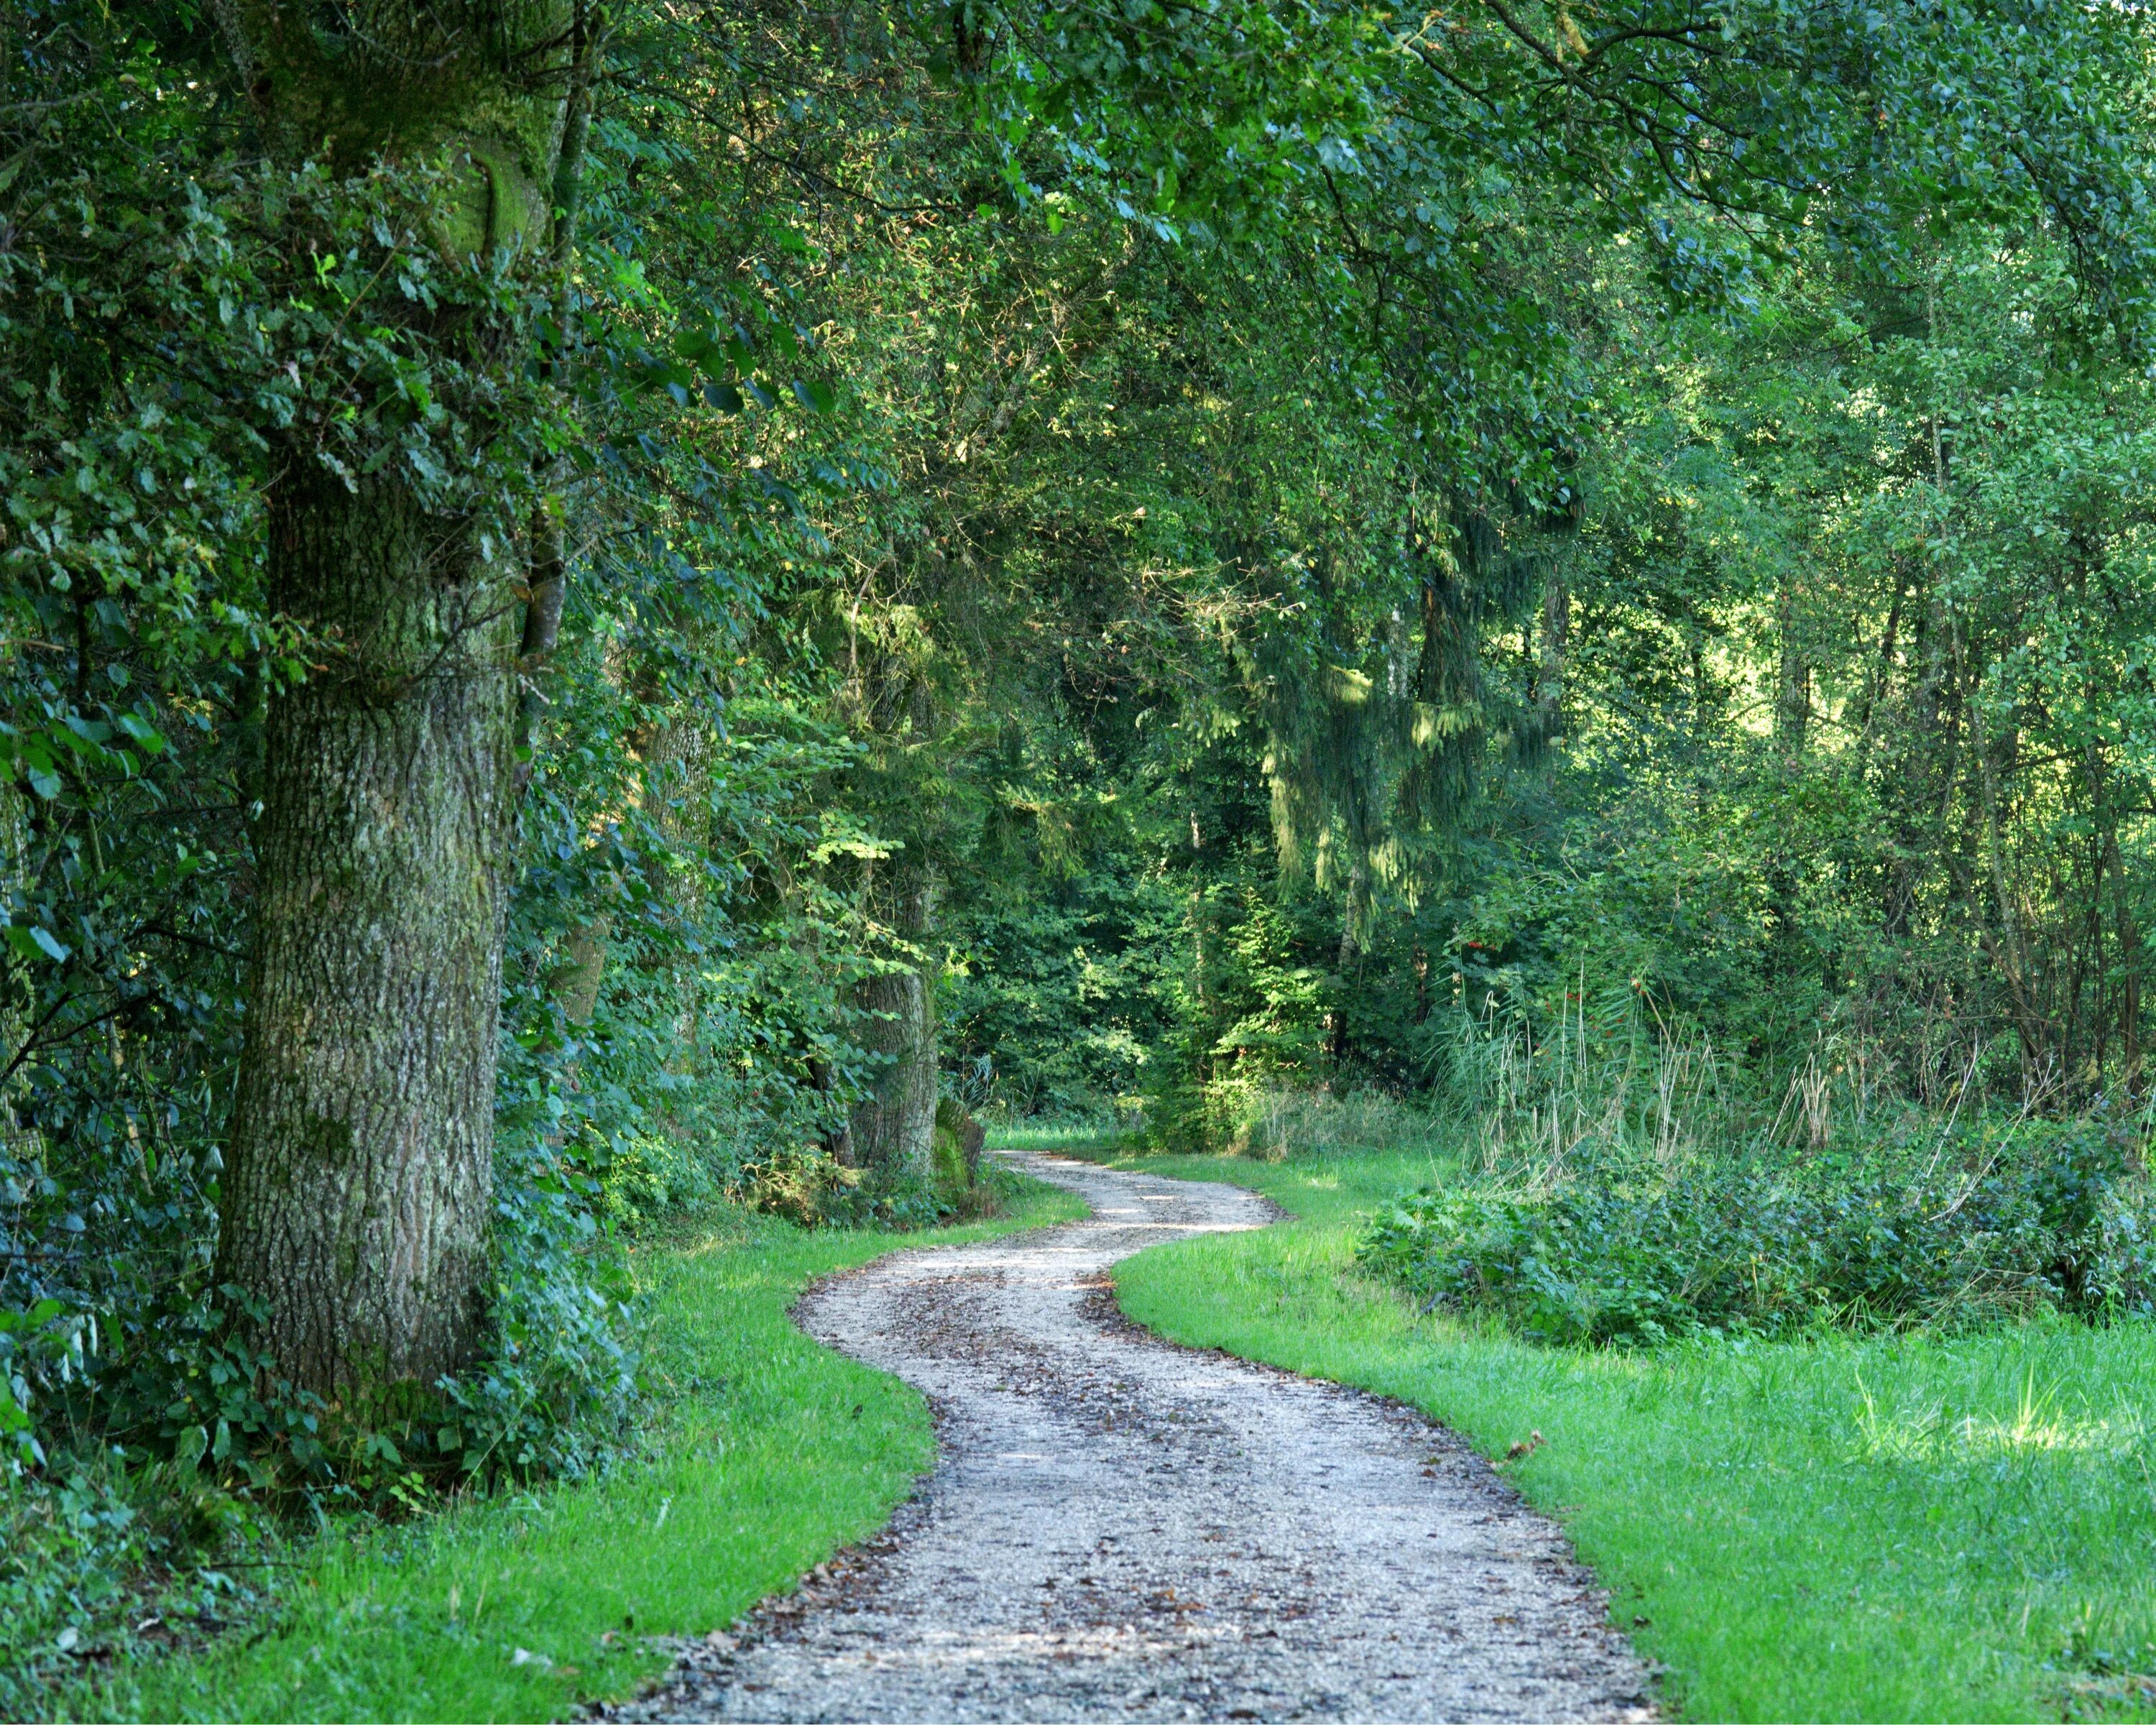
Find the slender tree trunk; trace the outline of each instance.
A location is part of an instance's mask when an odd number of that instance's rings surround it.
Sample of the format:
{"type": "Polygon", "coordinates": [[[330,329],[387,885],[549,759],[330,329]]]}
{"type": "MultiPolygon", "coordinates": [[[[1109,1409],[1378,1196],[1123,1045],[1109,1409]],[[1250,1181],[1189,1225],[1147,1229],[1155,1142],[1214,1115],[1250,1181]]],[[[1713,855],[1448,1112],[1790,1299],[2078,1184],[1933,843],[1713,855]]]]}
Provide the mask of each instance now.
{"type": "Polygon", "coordinates": [[[1907,700],[1892,716],[1886,777],[1893,816],[1893,855],[1887,876],[1881,924],[1893,941],[1906,940],[1914,926],[1918,893],[1932,858],[1944,849],[1946,814],[1940,788],[1950,796],[1952,769],[1942,761],[1941,694],[1948,675],[1945,629],[1936,596],[1917,612],[1912,648],[1920,670],[1907,700]]]}
{"type": "Polygon", "coordinates": [[[517,629],[511,576],[394,480],[363,480],[356,492],[321,470],[301,469],[280,485],[271,506],[271,580],[277,608],[344,639],[343,659],[273,699],[267,720],[254,961],[223,1208],[218,1276],[264,1301],[263,1337],[292,1381],[333,1395],[377,1381],[434,1378],[467,1358],[481,1323],[488,1244],[495,1040],[517,730],[513,673],[517,629]]]}
{"type": "Polygon", "coordinates": [[[1553,574],[1545,584],[1533,694],[1537,714],[1537,731],[1543,743],[1552,742],[1560,735],[1563,723],[1562,706],[1570,623],[1570,594],[1563,577],[1553,574]]]}
{"type": "Polygon", "coordinates": [[[1991,724],[1977,696],[1977,677],[1967,679],[1971,691],[1970,729],[1976,755],[1979,805],[1998,935],[1980,935],[1980,943],[2008,985],[2010,1002],[2021,1049],[2025,1088],[2048,1081],[2051,1066],[2051,1029],[2036,1001],[2028,951],[2014,893],[2007,880],[1998,768],[1994,757],[1991,724]]]}
{"type": "MultiPolygon", "coordinates": [[[[31,995],[18,974],[0,981],[0,1070],[10,1073],[0,1084],[0,1152],[23,1164],[42,1164],[44,1147],[37,1134],[23,1127],[15,1107],[24,1094],[26,1060],[18,1066],[32,1029],[31,995]]],[[[33,823],[24,802],[34,795],[26,786],[0,788],[0,879],[11,893],[32,885],[31,855],[33,823]]]]}
{"type": "Polygon", "coordinates": [[[1812,669],[1804,655],[1797,613],[1798,595],[1793,586],[1784,583],[1779,602],[1777,624],[1779,657],[1775,722],[1776,740],[1787,765],[1793,768],[1800,763],[1807,745],[1809,722],[1812,714],[1812,669]]]}
{"type": "Polygon", "coordinates": [[[1718,776],[1710,770],[1711,749],[1723,721],[1720,701],[1707,664],[1703,633],[1696,623],[1689,626],[1687,655],[1691,684],[1689,726],[1691,784],[1695,818],[1706,820],[1712,793],[1719,785],[1718,776]]]}
{"type": "MultiPolygon", "coordinates": [[[[1802,652],[1797,616],[1797,594],[1792,584],[1784,583],[1778,604],[1779,660],[1775,712],[1775,740],[1784,787],[1794,786],[1804,769],[1811,708],[1811,670],[1802,652]]],[[[1769,962],[1778,973],[1792,974],[1802,965],[1802,918],[1797,860],[1787,847],[1790,826],[1784,821],[1782,838],[1771,850],[1767,861],[1768,917],[1772,937],[1769,962]]]]}
{"type": "Polygon", "coordinates": [[[562,1004],[565,1020],[573,1025],[588,1025],[594,1016],[603,983],[609,948],[611,919],[603,914],[569,930],[560,942],[563,962],[552,979],[552,987],[556,999],[562,1004]]]}
{"type": "MultiPolygon", "coordinates": [[[[932,1169],[933,1137],[938,1090],[937,1032],[932,961],[924,958],[916,965],[864,980],[855,999],[864,1014],[861,1045],[888,1060],[872,1094],[854,1109],[850,1145],[859,1165],[890,1173],[927,1177],[932,1169]]],[[[934,930],[935,886],[928,870],[913,865],[894,871],[885,909],[894,932],[910,943],[925,946],[934,930]]]]}
{"type": "Polygon", "coordinates": [[[2120,1076],[2121,1087],[2130,1105],[2139,1105],[2144,1091],[2140,1019],[2142,1011],[2140,935],[2128,900],[2128,883],[2114,867],[2116,942],[2120,956],[2119,1029],[2123,1044],[2120,1076]]]}
{"type": "Polygon", "coordinates": [[[1334,969],[1343,976],[1361,952],[1369,916],[1369,873],[1363,847],[1358,845],[1349,868],[1334,969]]]}
{"type": "MultiPolygon", "coordinates": [[[[645,781],[647,807],[674,863],[651,883],[690,937],[670,963],[675,1004],[674,1046],[667,1066],[677,1076],[691,1081],[703,1072],[701,927],[709,913],[707,880],[701,867],[711,833],[710,795],[713,741],[710,721],[704,715],[693,710],[679,712],[666,722],[650,744],[645,781]]],[[[681,1142],[695,1131],[693,1112],[669,1106],[664,1117],[668,1135],[681,1142]]]]}

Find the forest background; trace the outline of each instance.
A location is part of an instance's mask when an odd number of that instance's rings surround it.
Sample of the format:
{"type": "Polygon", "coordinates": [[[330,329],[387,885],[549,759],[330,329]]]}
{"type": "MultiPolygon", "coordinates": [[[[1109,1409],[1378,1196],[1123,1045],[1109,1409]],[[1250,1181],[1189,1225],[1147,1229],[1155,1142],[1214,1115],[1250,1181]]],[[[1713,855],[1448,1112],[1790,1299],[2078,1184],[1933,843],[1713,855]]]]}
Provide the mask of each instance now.
{"type": "Polygon", "coordinates": [[[1532,1192],[1797,1174],[1979,1185],[2024,1171],[2043,1242],[1986,1286],[2115,1312],[2148,1296],[2128,1204],[2145,1139],[2153,802],[2149,41],[2139,13],[2031,5],[1478,6],[1415,19],[1344,8],[393,4],[8,3],[0,110],[0,425],[5,1141],[0,1141],[0,1420],[17,1518],[59,1517],[94,1543],[120,1468],[163,1468],[261,1500],[390,1507],[452,1482],[589,1467],[618,1440],[639,1391],[610,1240],[686,1208],[747,1202],[814,1224],[926,1222],[968,1202],[969,1118],[1118,1123],[1167,1147],[1302,1148],[1447,1133],[1532,1192]],[[2106,1270],[2059,1239],[2100,1223],[2106,1270]]]}

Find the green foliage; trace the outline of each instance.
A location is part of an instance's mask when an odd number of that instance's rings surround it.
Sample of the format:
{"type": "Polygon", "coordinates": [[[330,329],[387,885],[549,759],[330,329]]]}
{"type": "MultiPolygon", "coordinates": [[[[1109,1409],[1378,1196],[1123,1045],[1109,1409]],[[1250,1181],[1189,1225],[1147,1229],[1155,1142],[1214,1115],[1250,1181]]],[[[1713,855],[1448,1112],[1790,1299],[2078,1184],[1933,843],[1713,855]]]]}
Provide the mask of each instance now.
{"type": "Polygon", "coordinates": [[[1702,1334],[1784,1336],[1820,1327],[1967,1326],[2051,1309],[2097,1321],[2156,1315],[2156,1268],[2145,1189],[2126,1180],[2118,1135],[2096,1123],[2038,1134],[2009,1162],[1968,1170],[1952,1161],[1943,1176],[1911,1170],[1857,1178],[1793,1169],[1774,1172],[1712,1162],[1675,1173],[1583,1167],[1554,1192],[1521,1197],[1472,1187],[1403,1195],[1375,1215],[1358,1245],[1358,1261],[1432,1307],[1496,1312],[1530,1336],[1553,1344],[1656,1346],[1702,1334]]]}
{"type": "Polygon", "coordinates": [[[1027,1188],[1024,1178],[999,1163],[968,1163],[963,1132],[939,1124],[935,1137],[931,1172],[927,1178],[845,1168],[819,1151],[773,1156],[743,1167],[738,1192],[742,1201],[754,1209],[782,1217],[803,1227],[917,1229],[1004,1215],[1027,1188]]]}
{"type": "MultiPolygon", "coordinates": [[[[793,493],[681,447],[693,419],[652,372],[649,321],[673,314],[627,244],[638,202],[602,169],[592,208],[605,219],[567,331],[551,284],[445,257],[429,224],[442,166],[340,175],[270,162],[206,20],[184,7],[116,14],[30,5],[7,40],[5,146],[8,246],[0,249],[0,485],[8,512],[0,531],[0,731],[11,764],[0,827],[0,912],[9,925],[0,992],[0,1436],[10,1469],[67,1466],[72,1451],[119,1442],[138,1466],[170,1458],[237,1489],[388,1505],[431,1488],[583,1467],[616,1436],[632,1385],[618,1273],[601,1224],[617,1149],[809,1135],[847,1096],[844,957],[824,974],[795,943],[848,920],[829,892],[778,917],[739,919],[758,859],[838,835],[803,810],[831,757],[827,732],[743,729],[716,782],[649,748],[654,735],[712,728],[741,618],[794,536],[793,493]],[[331,1418],[243,1340],[247,1312],[212,1274],[225,1118],[242,1034],[262,712],[269,690],[319,670],[339,645],[296,635],[264,588],[264,490],[295,460],[347,477],[393,468],[444,515],[472,516],[503,556],[526,553],[533,513],[610,521],[530,705],[542,761],[521,805],[526,870],[511,929],[497,1137],[491,1333],[468,1373],[331,1418]],[[570,1026],[552,986],[559,947],[596,919],[610,926],[615,966],[594,1017],[570,1026]],[[770,936],[737,963],[719,964],[752,919],[770,936]],[[529,338],[547,362],[503,364],[529,338]],[[801,1069],[828,1055],[821,1089],[801,1069]]],[[[697,362],[742,386],[803,342],[750,292],[732,350],[697,362]]],[[[725,1158],[675,1183],[670,1199],[716,1190],[725,1158]]],[[[803,381],[806,417],[830,404],[803,381]]]]}
{"type": "Polygon", "coordinates": [[[1163,996],[1175,970],[1172,944],[1181,919],[1172,889],[1124,845],[1103,844],[1085,869],[1065,875],[997,851],[983,859],[984,879],[963,910],[966,947],[948,985],[947,1057],[961,1084],[973,1077],[1007,1108],[1023,1117],[1112,1113],[1116,1099],[1142,1090],[1171,1018],[1163,996]],[[1004,861],[1017,861],[1024,870],[994,879],[991,870],[1004,861]]]}
{"type": "MultiPolygon", "coordinates": [[[[825,25],[788,7],[613,8],[589,148],[547,259],[450,257],[429,223],[451,164],[273,166],[255,107],[201,8],[24,2],[0,76],[0,1443],[13,1477],[54,1483],[86,1455],[275,1497],[411,1507],[435,1487],[587,1473],[622,1434],[637,1388],[622,1241],[732,1199],[817,1224],[919,1225],[1009,1200],[944,1139],[932,1179],[856,1178],[840,1162],[853,1106],[884,1076],[862,984],[915,970],[939,1010],[946,1092],[1010,1124],[1147,1117],[1160,1143],[1409,1147],[1471,1116],[1492,1162],[1541,1169],[1589,1153],[1849,1148],[1897,1109],[2139,1110],[2156,766],[2148,752],[2148,20],[2134,10],[1745,3],[1712,22],[1654,1],[1463,12],[1439,29],[1347,8],[843,10],[841,73],[825,25]],[[522,665],[518,863],[503,963],[491,1331],[469,1371],[366,1408],[321,1409],[285,1386],[212,1270],[228,1104],[242,1039],[264,702],[341,649],[295,628],[265,588],[265,499],[297,462],[345,479],[388,471],[530,576],[558,532],[569,575],[558,642],[522,665]]],[[[1781,1266],[1759,1327],[1842,1297],[1789,1230],[1924,1235],[1917,1199],[1769,1193],[1781,1234],[1743,1234],[1744,1176],[1708,1171],[1696,1193],[1604,1192],[1560,1242],[1633,1325],[1724,1324],[1730,1252],[1781,1266]],[[1576,1243],[1623,1225],[1665,1242],[1645,1270],[1576,1243]]],[[[1881,1321],[1935,1309],[1954,1273],[2071,1306],[2138,1288],[2118,1204],[2101,1253],[2046,1209],[2030,1132],[1983,1179],[1901,1284],[1847,1281],[1881,1321]]]]}
{"type": "Polygon", "coordinates": [[[167,1466],[130,1475],[105,1458],[80,1457],[47,1489],[33,1489],[16,1479],[0,1486],[0,1708],[23,1718],[49,1716],[51,1695],[90,1662],[132,1653],[153,1656],[162,1647],[202,1639],[254,1608],[261,1595],[247,1577],[247,1553],[260,1529],[246,1509],[189,1467],[167,1466]]]}

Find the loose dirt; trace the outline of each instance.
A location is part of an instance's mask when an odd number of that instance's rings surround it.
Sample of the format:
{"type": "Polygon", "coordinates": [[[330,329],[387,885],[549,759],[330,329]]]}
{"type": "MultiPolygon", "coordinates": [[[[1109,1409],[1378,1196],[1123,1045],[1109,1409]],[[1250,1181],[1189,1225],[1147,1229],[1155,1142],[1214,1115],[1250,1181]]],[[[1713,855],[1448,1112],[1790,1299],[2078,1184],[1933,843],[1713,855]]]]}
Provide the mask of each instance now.
{"type": "Polygon", "coordinates": [[[933,1722],[1204,1719],[1642,1719],[1652,1715],[1645,1670],[1608,1621],[1606,1600],[1553,1524],[1528,1511],[1491,1468],[1445,1430],[1378,1399],[1152,1340],[1116,1317],[1106,1272],[1117,1260],[1167,1239],[1264,1225],[1273,1215],[1260,1199],[1225,1185],[1169,1181],[1052,1157],[1013,1156],[1027,1172],[1082,1194],[1096,1213],[1088,1222],[979,1245],[897,1255],[812,1290],[796,1313],[809,1333],[924,1390],[937,1415],[940,1462],[883,1538],[843,1556],[726,1635],[690,1648],[664,1686],[621,1715],[649,1720],[933,1722]]]}

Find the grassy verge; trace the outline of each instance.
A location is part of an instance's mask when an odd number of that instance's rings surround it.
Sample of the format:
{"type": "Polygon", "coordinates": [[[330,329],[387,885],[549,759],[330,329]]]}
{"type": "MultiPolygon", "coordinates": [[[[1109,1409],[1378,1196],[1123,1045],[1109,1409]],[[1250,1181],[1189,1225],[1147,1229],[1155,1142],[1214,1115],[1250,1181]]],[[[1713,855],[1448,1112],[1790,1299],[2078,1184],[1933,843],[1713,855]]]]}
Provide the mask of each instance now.
{"type": "Polygon", "coordinates": [[[1077,1217],[1083,1207],[1071,1196],[1029,1181],[1009,1214],[995,1221],[905,1236],[839,1230],[809,1233],[742,1214],[639,1250],[635,1261],[652,1320],[646,1358],[660,1395],[642,1455],[586,1481],[459,1505],[413,1527],[325,1536],[295,1552],[272,1631],[250,1641],[231,1636],[201,1654],[126,1667],[71,1701],[83,1717],[167,1719],[542,1720],[562,1717],[581,1702],[627,1695],[666,1663],[644,1637],[708,1632],[793,1580],[836,1548],[878,1528],[932,1457],[932,1435],[922,1399],[906,1386],[808,1342],[785,1318],[807,1282],[900,1246],[943,1245],[1077,1217]]]}
{"type": "Polygon", "coordinates": [[[998,1124],[988,1130],[987,1142],[990,1147],[1057,1153],[1065,1150],[1096,1151],[1116,1139],[1115,1128],[1108,1124],[1063,1122],[1045,1125],[1023,1122],[998,1124]]]}
{"type": "Polygon", "coordinates": [[[1531,1500],[1560,1518],[1611,1589],[1616,1617],[1669,1671],[1668,1697],[1686,1715],[1713,1719],[2017,1719],[2146,1714],[2156,1696],[2155,1332],[2143,1325],[2098,1332],[2056,1320],[1954,1340],[1927,1336],[1687,1348],[1646,1357],[1549,1349],[1440,1317],[1427,1318],[1353,1272],[1351,1246],[1361,1216],[1393,1191],[1447,1173],[1428,1157],[1363,1155],[1267,1163],[1229,1158],[1117,1159],[1159,1173],[1229,1180],[1267,1194],[1299,1219],[1276,1230],[1158,1247],[1122,1266],[1116,1287],[1126,1312],[1164,1335],[1389,1394],[1426,1409],[1493,1455],[1539,1430],[1547,1443],[1509,1471],[1531,1500]]]}

